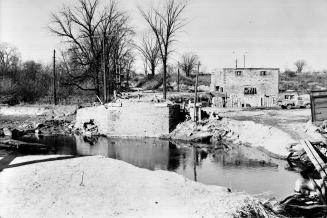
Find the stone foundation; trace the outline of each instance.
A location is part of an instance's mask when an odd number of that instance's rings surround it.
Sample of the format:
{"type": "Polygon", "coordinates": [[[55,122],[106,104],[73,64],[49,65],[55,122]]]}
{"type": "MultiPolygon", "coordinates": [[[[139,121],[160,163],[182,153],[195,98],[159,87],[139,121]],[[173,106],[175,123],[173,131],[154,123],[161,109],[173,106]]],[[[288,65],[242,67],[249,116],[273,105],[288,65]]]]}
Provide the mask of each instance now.
{"type": "Polygon", "coordinates": [[[180,107],[176,105],[158,104],[142,102],[134,102],[132,103],[126,103],[115,105],[110,105],[85,108],[79,109],[77,112],[75,128],[84,129],[83,124],[93,119],[94,123],[98,128],[98,133],[110,136],[124,136],[147,137],[158,137],[164,134],[170,133],[182,118],[182,114],[180,112],[180,107]]]}

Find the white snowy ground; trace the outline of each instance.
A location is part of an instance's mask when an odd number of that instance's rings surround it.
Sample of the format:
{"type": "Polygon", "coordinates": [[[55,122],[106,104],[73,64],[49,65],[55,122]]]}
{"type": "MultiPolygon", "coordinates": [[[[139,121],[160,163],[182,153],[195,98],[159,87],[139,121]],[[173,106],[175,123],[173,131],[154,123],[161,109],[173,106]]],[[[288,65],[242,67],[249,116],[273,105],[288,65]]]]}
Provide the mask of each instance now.
{"type": "MultiPolygon", "coordinates": [[[[21,217],[149,217],[230,217],[240,207],[249,203],[255,204],[256,200],[244,193],[228,193],[226,189],[222,187],[205,185],[191,181],[173,172],[161,171],[151,171],[133,166],[124,162],[96,156],[44,162],[6,169],[0,173],[0,217],[4,218],[21,217]]],[[[28,156],[17,158],[13,163],[29,161],[33,159],[40,159],[49,158],[49,156],[28,156]]]]}
{"type": "Polygon", "coordinates": [[[242,121],[232,120],[227,118],[223,120],[235,135],[231,135],[230,137],[236,139],[235,142],[241,142],[248,143],[255,147],[261,146],[269,151],[282,156],[286,157],[289,153],[286,148],[287,145],[291,143],[296,143],[297,141],[284,131],[278,128],[271,126],[253,122],[254,121],[242,121]]]}

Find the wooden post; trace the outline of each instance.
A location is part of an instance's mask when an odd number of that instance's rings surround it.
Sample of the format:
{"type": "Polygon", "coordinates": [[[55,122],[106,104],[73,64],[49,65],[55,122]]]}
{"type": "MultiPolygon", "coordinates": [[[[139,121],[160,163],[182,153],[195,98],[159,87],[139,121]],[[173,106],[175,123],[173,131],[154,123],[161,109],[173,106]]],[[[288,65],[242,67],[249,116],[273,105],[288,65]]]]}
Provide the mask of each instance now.
{"type": "Polygon", "coordinates": [[[177,92],[180,92],[179,86],[180,84],[180,75],[179,62],[178,63],[178,68],[177,81],[177,92]]]}
{"type": "Polygon", "coordinates": [[[116,90],[117,88],[117,81],[118,67],[118,59],[116,59],[115,62],[115,74],[114,78],[113,76],[114,80],[113,90],[116,90]]]}
{"type": "Polygon", "coordinates": [[[119,59],[118,62],[118,84],[117,93],[120,93],[121,91],[121,63],[119,59]]]}
{"type": "Polygon", "coordinates": [[[245,66],[245,53],[243,59],[244,57],[244,69],[246,65],[245,66]]]}
{"type": "Polygon", "coordinates": [[[310,92],[310,99],[311,109],[310,107],[311,111],[311,119],[313,123],[316,122],[315,106],[313,98],[313,94],[314,93],[310,92]]]}
{"type": "Polygon", "coordinates": [[[326,204],[326,183],[325,183],[327,176],[327,174],[325,170],[326,169],[326,165],[325,163],[320,156],[311,143],[307,140],[300,140],[300,142],[302,146],[306,152],[309,158],[315,167],[317,171],[320,175],[322,180],[322,184],[320,185],[315,183],[316,187],[319,192],[319,197],[321,201],[325,204],[326,204]]]}
{"type": "Polygon", "coordinates": [[[108,82],[107,87],[108,85],[107,89],[107,93],[106,91],[107,95],[107,101],[109,101],[110,103],[111,99],[111,91],[110,91],[112,87],[111,80],[112,82],[112,72],[109,68],[108,73],[108,82]]]}
{"type": "Polygon", "coordinates": [[[103,66],[103,96],[104,94],[103,100],[105,104],[107,100],[107,95],[106,80],[106,70],[105,55],[106,57],[105,52],[105,37],[103,34],[103,55],[102,60],[103,64],[102,62],[103,66]]]}
{"type": "Polygon", "coordinates": [[[130,62],[128,68],[126,72],[127,73],[126,76],[126,91],[129,91],[129,83],[130,69],[130,62]]]}
{"type": "Polygon", "coordinates": [[[53,90],[54,104],[57,105],[57,100],[56,91],[57,93],[56,88],[56,74],[55,70],[56,68],[55,63],[56,65],[55,61],[56,63],[56,58],[55,56],[56,52],[54,49],[53,54],[53,78],[54,76],[53,82],[53,86],[54,86],[53,90]]]}
{"type": "Polygon", "coordinates": [[[198,95],[197,91],[198,83],[198,78],[200,65],[200,61],[198,64],[198,68],[196,76],[195,88],[195,92],[194,105],[194,121],[197,122],[197,112],[196,107],[198,95]]]}
{"type": "Polygon", "coordinates": [[[198,154],[197,149],[194,144],[193,146],[192,144],[193,148],[193,169],[194,177],[194,181],[197,181],[197,174],[196,167],[198,160],[198,154]]]}

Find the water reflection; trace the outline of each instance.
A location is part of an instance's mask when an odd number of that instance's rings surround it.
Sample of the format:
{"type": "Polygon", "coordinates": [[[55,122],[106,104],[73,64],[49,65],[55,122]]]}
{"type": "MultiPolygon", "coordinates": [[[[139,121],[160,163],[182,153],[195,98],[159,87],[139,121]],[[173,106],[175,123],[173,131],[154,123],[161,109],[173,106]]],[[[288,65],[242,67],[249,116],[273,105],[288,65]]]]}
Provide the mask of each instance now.
{"type": "Polygon", "coordinates": [[[270,191],[273,196],[280,198],[284,197],[292,193],[295,180],[298,176],[296,173],[287,171],[282,168],[270,164],[257,162],[249,160],[242,150],[234,149],[228,152],[222,151],[217,151],[213,152],[204,148],[196,148],[197,144],[190,146],[190,144],[178,144],[163,140],[151,138],[144,138],[140,139],[132,138],[110,138],[102,137],[90,138],[78,136],[41,136],[38,138],[25,138],[20,140],[32,142],[37,142],[53,146],[53,149],[48,153],[55,154],[92,155],[98,155],[121,160],[139,167],[154,170],[167,170],[175,172],[185,176],[190,179],[204,183],[225,186],[233,190],[244,191],[254,194],[270,191]]]}
{"type": "Polygon", "coordinates": [[[122,160],[129,163],[139,167],[146,168],[151,170],[160,169],[166,170],[175,167],[168,165],[170,164],[169,157],[169,141],[159,141],[151,138],[141,139],[129,139],[113,138],[99,137],[94,145],[91,145],[87,142],[81,137],[76,136],[76,145],[77,153],[81,155],[99,155],[111,158],[122,160]]]}

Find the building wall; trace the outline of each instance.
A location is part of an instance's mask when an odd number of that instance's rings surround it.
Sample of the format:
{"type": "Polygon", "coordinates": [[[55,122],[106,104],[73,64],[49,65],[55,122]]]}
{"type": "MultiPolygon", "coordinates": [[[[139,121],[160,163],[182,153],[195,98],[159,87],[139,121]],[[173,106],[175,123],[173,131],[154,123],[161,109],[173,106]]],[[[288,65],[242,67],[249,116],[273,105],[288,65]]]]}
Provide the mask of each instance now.
{"type": "Polygon", "coordinates": [[[278,98],[279,86],[279,69],[275,68],[225,68],[212,74],[211,87],[211,91],[216,91],[224,93],[230,98],[236,99],[234,100],[239,102],[239,104],[249,104],[252,106],[261,106],[266,102],[271,102],[278,98]],[[251,88],[255,88],[255,94],[245,94],[245,88],[249,89],[251,88]],[[240,71],[242,75],[236,75],[235,71],[240,71]],[[262,71],[266,71],[265,75],[262,75],[262,71]]]}

